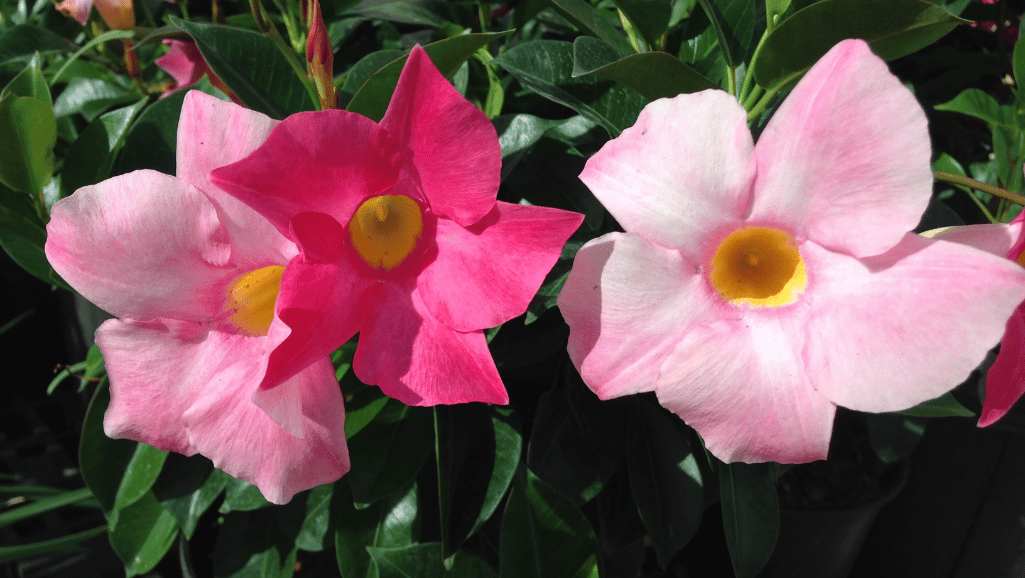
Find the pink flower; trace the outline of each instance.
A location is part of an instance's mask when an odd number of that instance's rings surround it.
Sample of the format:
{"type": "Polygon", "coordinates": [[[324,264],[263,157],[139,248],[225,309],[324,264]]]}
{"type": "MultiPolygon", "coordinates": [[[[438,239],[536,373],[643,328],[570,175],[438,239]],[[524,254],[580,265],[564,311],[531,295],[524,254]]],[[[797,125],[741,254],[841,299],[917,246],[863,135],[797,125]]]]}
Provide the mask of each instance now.
{"type": "Polygon", "coordinates": [[[524,312],[568,237],[581,224],[582,215],[554,209],[497,202],[501,155],[495,130],[484,114],[469,103],[441,76],[421,47],[413,47],[387,112],[379,124],[354,113],[335,110],[299,113],[285,119],[250,157],[211,173],[213,182],[263,214],[301,250],[282,277],[278,313],[292,333],[272,354],[263,386],[269,389],[292,367],[322,356],[361,332],[353,370],[362,381],[379,386],[386,394],[412,406],[472,402],[507,403],[508,396],[491,358],[482,329],[496,326],[524,312]]]}
{"type": "Polygon", "coordinates": [[[268,500],[284,504],[296,492],[339,479],[350,467],[344,432],[344,405],[330,360],[323,355],[280,368],[275,389],[261,390],[271,352],[291,333],[274,308],[279,280],[297,249],[258,214],[210,184],[207,175],[212,168],[244,158],[266,138],[277,121],[194,90],[186,96],[178,129],[177,178],[144,169],[82,188],[54,205],[45,250],[53,268],[85,297],[119,318],[104,322],[95,334],[110,378],[111,401],[104,418],[104,430],[110,437],[133,439],[187,455],[202,453],[223,471],[257,485],[268,500]]]}
{"type": "Polygon", "coordinates": [[[155,60],[155,64],[166,72],[175,80],[176,87],[165,92],[161,98],[184,89],[198,82],[206,74],[212,85],[226,94],[237,104],[242,104],[235,94],[216,76],[202,56],[194,42],[188,42],[168,38],[163,40],[163,43],[169,46],[168,52],[155,60]]]}
{"type": "Polygon", "coordinates": [[[1025,295],[1025,270],[970,247],[926,239],[912,233],[931,196],[930,149],[925,115],[913,97],[861,40],[838,44],[809,71],[778,110],[755,145],[746,124],[746,114],[733,97],[721,91],[707,91],[649,103],[636,123],[589,160],[580,177],[627,231],[598,237],[581,248],[558,302],[571,330],[568,351],[586,383],[602,399],[649,391],[702,435],[709,451],[724,461],[804,462],[826,457],[836,405],[869,412],[899,411],[940,395],[961,382],[999,339],[1006,318],[1025,295]]]}
{"type": "MultiPolygon", "coordinates": [[[[1000,350],[994,363],[987,373],[985,398],[978,425],[985,428],[1003,417],[1025,392],[1025,303],[1021,303],[1007,321],[1000,350]]],[[[1025,213],[1021,213],[1010,224],[957,226],[939,231],[934,237],[971,246],[1025,265],[1025,229],[1022,224],[1025,213]]]]}

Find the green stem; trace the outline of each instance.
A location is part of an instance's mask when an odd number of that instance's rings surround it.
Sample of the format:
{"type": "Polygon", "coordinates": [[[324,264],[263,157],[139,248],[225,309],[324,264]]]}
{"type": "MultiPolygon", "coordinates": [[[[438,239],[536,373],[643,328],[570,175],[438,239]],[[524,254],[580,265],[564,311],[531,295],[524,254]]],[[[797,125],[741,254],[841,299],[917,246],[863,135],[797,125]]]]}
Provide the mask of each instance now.
{"type": "Polygon", "coordinates": [[[747,118],[748,122],[752,122],[758,118],[765,110],[768,106],[772,99],[776,94],[780,88],[777,88],[771,91],[767,91],[750,110],[747,118]]]}
{"type": "Polygon", "coordinates": [[[767,29],[759,41],[748,65],[743,85],[740,94],[738,98],[742,103],[747,101],[753,84],[754,79],[753,70],[769,32],[767,29]]]}
{"type": "Polygon", "coordinates": [[[283,38],[279,33],[259,0],[250,0],[250,7],[259,30],[273,42],[289,63],[300,80],[304,85],[312,101],[316,106],[320,101],[317,90],[307,72],[305,63],[300,61],[295,51],[283,38]]]}
{"type": "Polygon", "coordinates": [[[55,84],[71,64],[79,58],[88,50],[94,46],[105,42],[109,40],[132,38],[135,33],[133,30],[111,30],[100,35],[87,42],[84,46],[72,55],[54,75],[49,81],[51,85],[55,84]]]}
{"type": "Polygon", "coordinates": [[[727,89],[730,94],[734,96],[737,96],[736,68],[731,66],[727,66],[727,83],[728,81],[727,89]]]}
{"type": "Polygon", "coordinates": [[[939,180],[948,182],[984,192],[1020,205],[1025,206],[1025,196],[1005,190],[1005,189],[964,176],[940,171],[934,171],[934,177],[939,180]]]}
{"type": "Polygon", "coordinates": [[[94,497],[88,487],[76,490],[68,491],[41,499],[37,501],[0,513],[0,528],[14,523],[54,509],[90,499],[94,497]]]}
{"type": "Polygon", "coordinates": [[[56,539],[16,546],[8,546],[0,547],[0,564],[26,557],[54,551],[64,550],[70,548],[78,543],[103,534],[107,532],[107,525],[105,525],[88,530],[56,539]]]}
{"type": "Polygon", "coordinates": [[[749,110],[756,104],[758,100],[765,92],[763,88],[757,85],[755,85],[746,96],[741,98],[741,103],[745,110],[749,110]]]}

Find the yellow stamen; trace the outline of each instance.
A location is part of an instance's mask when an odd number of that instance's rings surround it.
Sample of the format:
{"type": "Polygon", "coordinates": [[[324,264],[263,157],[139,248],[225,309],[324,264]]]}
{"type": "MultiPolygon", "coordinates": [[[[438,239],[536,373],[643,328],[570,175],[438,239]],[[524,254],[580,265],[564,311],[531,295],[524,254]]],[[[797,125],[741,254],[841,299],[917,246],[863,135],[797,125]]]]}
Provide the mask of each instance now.
{"type": "Polygon", "coordinates": [[[387,195],[368,198],[357,210],[349,224],[350,237],[353,245],[363,260],[376,269],[390,270],[403,262],[416,246],[417,241],[421,238],[423,223],[420,206],[411,198],[401,195],[387,195]]]}
{"type": "Polygon", "coordinates": [[[232,282],[228,289],[228,294],[225,306],[229,313],[229,321],[242,332],[252,335],[266,335],[273,319],[275,302],[280,288],[280,281],[284,270],[284,266],[270,266],[251,271],[240,276],[232,282]]]}
{"type": "Polygon", "coordinates": [[[712,259],[708,280],[725,301],[735,305],[743,303],[759,306],[774,307],[793,303],[807,284],[807,274],[804,262],[792,236],[781,230],[758,227],[738,229],[723,240],[712,259]]]}

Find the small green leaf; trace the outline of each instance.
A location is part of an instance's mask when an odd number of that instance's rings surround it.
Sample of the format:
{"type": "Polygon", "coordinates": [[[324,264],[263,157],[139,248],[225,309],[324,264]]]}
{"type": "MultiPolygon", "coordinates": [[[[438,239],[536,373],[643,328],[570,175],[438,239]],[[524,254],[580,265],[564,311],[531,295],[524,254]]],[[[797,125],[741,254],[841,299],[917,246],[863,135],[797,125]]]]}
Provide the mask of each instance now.
{"type": "Polygon", "coordinates": [[[1001,105],[991,96],[982,90],[974,88],[970,88],[961,92],[953,100],[934,106],[935,110],[956,112],[977,118],[986,122],[991,125],[1011,127],[1016,127],[1013,107],[1006,105],[1001,105]]]}
{"type": "Polygon", "coordinates": [[[114,106],[136,102],[144,96],[136,91],[128,91],[122,87],[104,80],[87,78],[72,78],[54,102],[53,108],[54,114],[58,117],[63,117],[75,114],[81,114],[87,121],[91,122],[114,106]]]}
{"type": "Polygon", "coordinates": [[[672,2],[668,0],[614,0],[614,4],[626,15],[629,20],[640,32],[651,49],[655,51],[661,44],[661,40],[667,29],[672,11],[672,2]]]}
{"type": "Polygon", "coordinates": [[[323,551],[330,521],[330,509],[333,490],[333,485],[327,484],[314,488],[310,491],[306,500],[306,513],[300,532],[296,540],[296,546],[303,550],[314,552],[323,551]]]}
{"type": "Polygon", "coordinates": [[[973,417],[977,414],[960,404],[952,394],[947,393],[937,398],[926,401],[899,413],[909,416],[933,418],[934,417],[949,417],[953,416],[962,417],[973,417]]]}
{"type": "Polygon", "coordinates": [[[345,407],[346,411],[345,422],[345,439],[351,439],[370,423],[382,410],[390,399],[381,393],[380,389],[376,387],[363,387],[346,396],[345,407]]]}
{"type": "Polygon", "coordinates": [[[131,505],[120,511],[118,526],[110,531],[111,546],[125,564],[125,571],[128,578],[149,572],[157,565],[170,548],[178,534],[178,528],[173,516],[162,508],[152,492],[148,492],[131,505]]]}
{"type": "Polygon", "coordinates": [[[191,539],[200,518],[224,489],[230,476],[213,467],[210,460],[198,454],[190,457],[186,457],[176,453],[170,453],[159,477],[153,486],[153,492],[164,508],[175,517],[182,532],[187,539],[191,539]]]}
{"type": "Polygon", "coordinates": [[[419,525],[417,494],[415,484],[403,495],[396,494],[360,510],[355,507],[351,489],[346,477],[335,484],[332,500],[332,516],[335,522],[335,547],[339,570],[344,578],[362,578],[376,576],[367,547],[404,547],[413,544],[419,525]]]}
{"type": "Polygon", "coordinates": [[[54,149],[57,133],[56,118],[49,103],[33,97],[20,97],[8,91],[0,100],[0,147],[4,152],[0,157],[0,181],[9,188],[36,198],[52,177],[54,166],[54,149]]]}
{"type": "Polygon", "coordinates": [[[573,76],[580,76],[590,74],[618,82],[635,90],[649,100],[673,97],[680,94],[691,93],[719,87],[680,60],[664,52],[649,52],[633,55],[617,60],[609,60],[616,56],[611,47],[592,37],[582,36],[574,41],[574,61],[573,76]]]}
{"type": "Polygon", "coordinates": [[[114,505],[108,514],[108,523],[113,530],[117,530],[121,511],[133,504],[149,493],[159,474],[167,457],[168,452],[162,451],[144,443],[139,443],[126,467],[116,495],[114,505]]]}
{"type": "Polygon", "coordinates": [[[226,491],[225,499],[219,510],[222,513],[228,513],[234,511],[248,511],[270,507],[272,504],[265,499],[258,487],[246,481],[228,476],[225,487],[226,491]]]}
{"type": "Polygon", "coordinates": [[[110,176],[110,172],[117,154],[124,142],[132,122],[139,113],[148,104],[148,99],[142,99],[136,104],[106,113],[89,125],[74,142],[66,154],[61,174],[61,196],[66,197],[81,187],[97,183],[110,176]]]}
{"type": "Polygon", "coordinates": [[[44,251],[46,236],[45,227],[33,207],[31,199],[15,192],[0,184],[0,245],[11,258],[25,270],[46,282],[70,289],[57,275],[47,260],[44,251]]]}
{"type": "Polygon", "coordinates": [[[754,577],[766,564],[774,551],[779,531],[779,512],[778,497],[775,485],[775,464],[749,464],[737,462],[729,464],[721,464],[719,468],[719,480],[723,522],[727,545],[735,573],[738,578],[754,577]]]}
{"type": "Polygon", "coordinates": [[[230,576],[234,578],[292,578],[297,554],[296,539],[300,531],[306,506],[301,499],[294,499],[286,505],[250,511],[232,512],[226,515],[214,543],[213,562],[213,576],[230,576]]]}
{"type": "Polygon", "coordinates": [[[52,105],[49,89],[42,72],[40,58],[38,54],[31,59],[26,68],[12,79],[0,94],[0,98],[5,94],[10,93],[16,96],[35,98],[52,105]]]}
{"type": "Polygon", "coordinates": [[[584,0],[551,0],[551,4],[572,22],[580,28],[593,34],[611,46],[622,55],[634,54],[636,51],[625,37],[596,9],[584,0]]]}
{"type": "Polygon", "coordinates": [[[139,444],[135,441],[108,438],[103,431],[103,417],[110,400],[109,389],[104,383],[97,389],[87,410],[83,426],[79,451],[79,463],[82,477],[105,512],[109,512],[114,507],[124,474],[139,444]]]}

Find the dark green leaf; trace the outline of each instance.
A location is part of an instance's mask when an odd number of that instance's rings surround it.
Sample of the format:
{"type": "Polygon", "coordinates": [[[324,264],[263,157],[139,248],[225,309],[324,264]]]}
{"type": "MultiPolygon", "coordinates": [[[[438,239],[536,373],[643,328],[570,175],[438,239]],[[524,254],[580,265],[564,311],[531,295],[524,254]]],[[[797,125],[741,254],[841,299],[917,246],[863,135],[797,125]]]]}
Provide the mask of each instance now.
{"type": "Polygon", "coordinates": [[[636,52],[627,39],[596,9],[584,0],[551,0],[551,4],[580,28],[593,34],[614,48],[622,55],[628,55],[636,52]]]}
{"type": "Polygon", "coordinates": [[[651,49],[655,51],[661,44],[661,40],[667,29],[672,11],[672,2],[668,0],[614,0],[615,5],[626,15],[629,20],[640,32],[651,49]]]}
{"type": "Polygon", "coordinates": [[[649,52],[638,54],[615,60],[616,55],[608,45],[595,38],[583,36],[574,40],[574,76],[591,74],[621,83],[635,90],[649,100],[674,97],[679,94],[691,93],[719,87],[675,57],[664,52],[649,52]]]}
{"type": "Polygon", "coordinates": [[[585,576],[593,569],[600,554],[596,538],[592,528],[582,513],[570,500],[535,476],[528,469],[517,475],[506,505],[501,531],[500,546],[500,577],[505,578],[573,578],[583,571],[585,576]]]}
{"type": "Polygon", "coordinates": [[[406,2],[380,2],[373,5],[357,9],[350,12],[372,19],[376,19],[407,24],[437,28],[445,25],[445,20],[418,3],[406,2]]]}
{"type": "Polygon", "coordinates": [[[963,91],[950,101],[935,106],[935,110],[956,112],[971,116],[984,121],[991,125],[1011,127],[1016,127],[1013,107],[1008,105],[1001,105],[991,96],[982,90],[974,88],[970,88],[963,91]]]}
{"type": "Polygon", "coordinates": [[[175,517],[182,532],[190,540],[200,518],[225,488],[229,476],[220,470],[214,468],[210,460],[198,454],[190,457],[186,457],[172,452],[153,487],[154,494],[164,508],[175,517]]]}
{"type": "Polygon", "coordinates": [[[114,506],[124,473],[135,452],[138,442],[128,440],[107,438],[103,430],[103,416],[110,401],[109,388],[102,384],[96,391],[86,413],[83,426],[79,451],[79,462],[82,477],[105,512],[109,512],[114,506]]]}
{"type": "Polygon", "coordinates": [[[556,306],[558,296],[567,279],[573,264],[576,253],[585,241],[581,238],[588,234],[577,232],[562,248],[559,259],[548,274],[530,303],[525,318],[525,324],[530,324],[538,318],[549,309],[556,306]]]}
{"type": "Polygon", "coordinates": [[[113,163],[128,133],[128,129],[138,113],[144,108],[149,100],[143,99],[137,103],[105,114],[88,126],[74,142],[65,157],[61,175],[61,196],[66,197],[81,187],[97,183],[109,177],[113,163]]]}
{"type": "Polygon", "coordinates": [[[993,129],[993,154],[1002,187],[1012,191],[1021,191],[1023,186],[1023,178],[1022,165],[1025,158],[1025,134],[1016,126],[1005,126],[995,125],[993,129]]]}
{"type": "Polygon", "coordinates": [[[491,517],[507,490],[520,461],[522,442],[518,421],[512,410],[481,404],[464,404],[457,406],[438,406],[434,408],[441,531],[446,556],[453,554],[466,538],[472,535],[491,517]]]}
{"type": "Polygon", "coordinates": [[[304,84],[298,77],[286,58],[277,48],[271,40],[256,32],[236,28],[185,21],[172,17],[172,23],[188,33],[195,41],[201,53],[214,72],[235,95],[250,108],[277,119],[305,110],[312,110],[314,105],[304,84]]]}
{"type": "Polygon", "coordinates": [[[753,64],[753,73],[758,84],[770,90],[774,90],[795,81],[832,47],[845,38],[864,38],[876,54],[888,61],[914,52],[934,42],[952,30],[962,19],[953,16],[938,6],[922,0],[830,0],[815,3],[795,13],[772,32],[763,44],[758,60],[753,64]]]}
{"type": "Polygon", "coordinates": [[[329,525],[331,509],[330,509],[333,487],[330,483],[311,489],[306,501],[306,514],[299,534],[296,540],[296,546],[301,549],[314,552],[323,551],[329,525]]]}
{"type": "Polygon", "coordinates": [[[660,408],[648,403],[635,403],[630,426],[627,460],[630,482],[639,513],[655,548],[660,566],[665,569],[674,555],[691,540],[700,525],[704,506],[703,479],[687,436],[681,429],[682,423],[660,408]]]}
{"type": "Polygon", "coordinates": [[[972,417],[976,415],[975,413],[961,405],[952,394],[947,393],[937,398],[923,402],[909,409],[899,412],[904,415],[919,417],[948,417],[952,416],[965,417],[972,417]]]}
{"type": "Polygon", "coordinates": [[[431,413],[428,409],[406,406],[395,400],[389,400],[387,404],[371,422],[364,427],[360,435],[349,441],[349,449],[352,468],[347,475],[357,502],[371,503],[392,493],[406,488],[416,475],[433,448],[433,442],[431,413]]]}
{"type": "Polygon", "coordinates": [[[246,481],[228,476],[225,487],[226,491],[225,499],[218,510],[222,513],[226,513],[234,511],[249,511],[268,507],[273,505],[265,499],[258,487],[246,481]]]}
{"type": "MultiPolygon", "coordinates": [[[[346,109],[361,114],[377,122],[383,117],[407,58],[400,57],[373,74],[353,96],[346,109]]],[[[510,35],[512,31],[481,34],[466,34],[444,39],[428,45],[424,48],[433,63],[446,78],[451,78],[462,65],[480,48],[495,40],[510,35]]]]}
{"type": "Polygon", "coordinates": [[[82,488],[77,490],[60,491],[55,494],[0,512],[0,527],[4,527],[29,518],[69,505],[93,501],[93,497],[89,488],[82,488]]]}
{"type": "Polygon", "coordinates": [[[349,69],[345,75],[345,80],[338,92],[340,107],[346,108],[353,97],[366,82],[377,72],[393,61],[405,55],[405,51],[397,50],[382,50],[365,56],[349,69]]]}
{"type": "Polygon", "coordinates": [[[74,548],[77,544],[103,534],[108,530],[105,525],[55,539],[14,546],[0,546],[0,563],[5,563],[20,559],[74,548]]]}
{"type": "Polygon", "coordinates": [[[9,92],[16,96],[36,98],[53,106],[48,86],[41,70],[41,65],[40,58],[37,56],[32,58],[26,68],[12,79],[4,89],[0,96],[9,92]]]}
{"type": "Polygon", "coordinates": [[[52,177],[54,166],[54,149],[57,133],[56,119],[49,103],[32,97],[19,97],[12,93],[6,93],[0,100],[0,147],[4,152],[0,157],[0,181],[8,187],[36,198],[52,177]]]}
{"type": "Polygon", "coordinates": [[[53,111],[58,118],[79,113],[90,123],[113,106],[135,102],[144,96],[135,91],[128,91],[121,87],[104,80],[85,78],[73,78],[68,83],[67,88],[54,100],[53,111]]]}
{"type": "Polygon", "coordinates": [[[766,564],[773,552],[779,532],[779,507],[775,481],[775,466],[771,464],[749,464],[737,462],[730,464],[722,464],[719,469],[719,481],[723,520],[726,542],[737,578],[754,577],[766,564]]]}
{"type": "Polygon", "coordinates": [[[302,499],[294,499],[286,505],[243,512],[231,512],[225,516],[214,545],[213,562],[214,576],[238,578],[289,578],[293,575],[297,551],[295,542],[302,524],[305,507],[302,499]]]}
{"type": "Polygon", "coordinates": [[[380,389],[376,387],[363,387],[346,396],[345,407],[346,411],[345,422],[345,433],[346,439],[351,439],[371,422],[382,410],[390,399],[381,393],[380,389]]]}
{"type": "Polygon", "coordinates": [[[893,464],[908,456],[918,443],[924,433],[927,421],[923,418],[897,414],[866,414],[866,421],[868,428],[869,440],[872,447],[879,459],[886,463],[893,464]]]}
{"type": "Polygon", "coordinates": [[[77,50],[77,46],[58,35],[44,28],[26,24],[21,24],[9,28],[0,35],[0,66],[15,61],[28,60],[37,52],[44,54],[59,53],[70,53],[77,50]]]}
{"type": "Polygon", "coordinates": [[[46,282],[68,288],[51,267],[45,256],[44,249],[46,238],[45,227],[36,213],[29,198],[13,191],[0,184],[0,245],[15,262],[25,270],[46,282]]]}
{"type": "Polygon", "coordinates": [[[157,449],[147,444],[139,443],[127,465],[116,496],[114,505],[108,514],[108,522],[111,528],[117,529],[121,511],[130,506],[149,493],[159,474],[167,457],[168,453],[157,449]]]}
{"type": "Polygon", "coordinates": [[[640,111],[648,101],[634,90],[610,81],[600,81],[590,75],[573,77],[573,45],[569,42],[549,40],[542,40],[516,46],[494,60],[525,86],[544,97],[570,108],[602,126],[614,137],[622,130],[634,124],[640,111]]]}
{"type": "Polygon", "coordinates": [[[178,528],[173,516],[163,509],[151,491],[146,493],[131,505],[121,510],[117,527],[110,530],[110,542],[114,550],[124,562],[127,578],[150,572],[164,556],[170,548],[178,534],[178,528]]]}
{"type": "Polygon", "coordinates": [[[369,547],[368,550],[379,570],[379,578],[495,578],[495,573],[485,562],[476,556],[462,551],[455,553],[447,562],[442,551],[442,544],[434,542],[394,548],[369,547]]]}
{"type": "Polygon", "coordinates": [[[417,494],[415,485],[404,495],[397,494],[361,509],[356,509],[347,477],[336,483],[332,499],[333,518],[335,522],[335,546],[339,570],[344,578],[365,578],[376,575],[372,573],[373,567],[367,547],[404,547],[413,543],[419,524],[417,494]]]}

